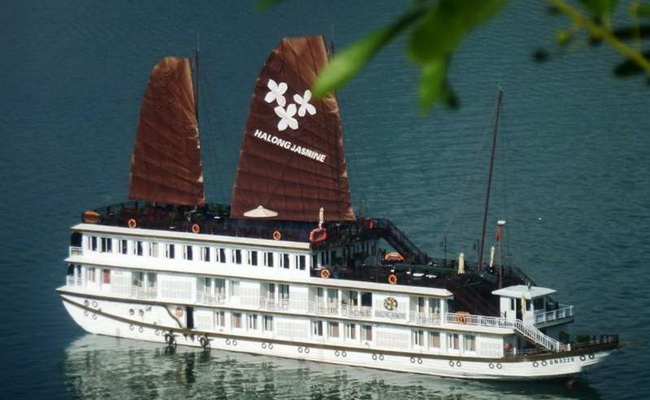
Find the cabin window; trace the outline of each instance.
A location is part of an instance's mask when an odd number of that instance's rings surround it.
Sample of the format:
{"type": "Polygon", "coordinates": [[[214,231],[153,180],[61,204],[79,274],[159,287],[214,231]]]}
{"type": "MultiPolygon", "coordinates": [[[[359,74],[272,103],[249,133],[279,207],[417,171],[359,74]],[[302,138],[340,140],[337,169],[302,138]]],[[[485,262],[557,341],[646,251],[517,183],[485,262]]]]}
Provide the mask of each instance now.
{"type": "Polygon", "coordinates": [[[251,330],[257,330],[257,326],[258,316],[257,314],[249,314],[247,320],[248,318],[248,329],[251,330]]]}
{"type": "Polygon", "coordinates": [[[366,325],[362,325],[361,329],[362,333],[362,340],[367,341],[372,341],[372,326],[366,325]]]}
{"type": "Polygon", "coordinates": [[[338,338],[339,336],[339,322],[328,322],[328,337],[334,338],[338,338]]]}
{"type": "Polygon", "coordinates": [[[174,259],[175,257],[175,245],[173,244],[166,244],[165,247],[165,254],[166,258],[170,259],[174,259]]]}
{"type": "Polygon", "coordinates": [[[372,292],[362,292],[361,297],[361,305],[364,307],[372,307],[372,292]]]}
{"type": "Polygon", "coordinates": [[[290,296],[289,287],[290,289],[289,285],[285,284],[279,284],[278,287],[279,294],[279,298],[282,300],[289,300],[290,296]]]}
{"type": "Polygon", "coordinates": [[[237,249],[233,251],[232,256],[232,262],[236,264],[241,264],[242,262],[242,257],[241,250],[237,249]]]}
{"type": "Polygon", "coordinates": [[[274,266],[273,253],[271,252],[265,252],[264,255],[264,265],[268,267],[272,267],[274,266]]]}
{"type": "Polygon", "coordinates": [[[240,282],[236,280],[232,280],[234,281],[231,281],[230,290],[230,295],[234,297],[240,296],[240,282]]]}
{"type": "Polygon", "coordinates": [[[432,348],[440,348],[440,333],[438,332],[429,332],[429,347],[432,348]]]}
{"type": "Polygon", "coordinates": [[[110,284],[110,275],[111,277],[110,270],[108,269],[103,269],[102,272],[102,283],[105,284],[110,284]]]}
{"type": "Polygon", "coordinates": [[[290,268],[290,259],[289,254],[282,254],[280,267],[286,269],[290,268]]]}
{"type": "Polygon", "coordinates": [[[118,252],[121,254],[127,254],[128,244],[127,240],[123,239],[120,239],[119,241],[118,252]]]}
{"type": "Polygon", "coordinates": [[[100,251],[103,252],[109,253],[112,252],[112,239],[110,238],[101,238],[101,247],[100,251]]]}
{"type": "Polygon", "coordinates": [[[338,289],[333,289],[329,288],[331,289],[327,289],[327,298],[328,306],[331,307],[337,307],[338,305],[338,289]]]}
{"type": "Polygon", "coordinates": [[[132,273],[132,282],[133,286],[140,287],[144,286],[143,285],[144,277],[144,272],[140,271],[135,271],[133,272],[132,273]]]}
{"type": "Polygon", "coordinates": [[[225,298],[226,295],[225,284],[226,286],[225,279],[220,278],[216,278],[214,279],[215,291],[215,296],[218,298],[225,298]]]}
{"type": "Polygon", "coordinates": [[[242,314],[240,313],[233,313],[232,316],[232,324],[233,328],[242,328],[242,314]]]}
{"type": "Polygon", "coordinates": [[[268,332],[274,331],[273,330],[273,317],[271,316],[270,316],[267,315],[263,316],[263,331],[268,332]]]}
{"type": "Polygon", "coordinates": [[[463,346],[465,351],[476,351],[476,337],[473,335],[464,335],[464,341],[463,346]]]}
{"type": "Polygon", "coordinates": [[[183,246],[184,254],[184,259],[187,260],[193,260],[193,250],[192,246],[186,245],[187,246],[183,246]]]}
{"type": "Polygon", "coordinates": [[[223,311],[217,311],[219,312],[215,312],[215,322],[217,327],[225,327],[225,312],[223,311]]]}
{"type": "Polygon", "coordinates": [[[534,310],[544,310],[545,308],[544,303],[544,299],[545,298],[541,297],[533,300],[533,306],[534,310]]]}
{"type": "Polygon", "coordinates": [[[90,239],[89,244],[90,250],[95,251],[97,251],[98,243],[97,237],[95,236],[91,236],[90,239]]]}
{"type": "Polygon", "coordinates": [[[420,330],[415,330],[412,332],[413,342],[414,346],[418,346],[419,347],[424,346],[424,331],[420,330]]]}
{"type": "Polygon", "coordinates": [[[426,299],[423,297],[417,297],[417,312],[420,313],[424,313],[425,311],[425,305],[426,299]]]}
{"type": "Polygon", "coordinates": [[[356,324],[345,324],[345,331],[346,339],[356,340],[357,337],[356,332],[356,324]]]}
{"type": "Polygon", "coordinates": [[[458,350],[459,348],[459,335],[457,334],[447,334],[447,345],[448,349],[454,350],[458,350]]]}
{"type": "Polygon", "coordinates": [[[275,297],[275,284],[273,283],[266,283],[268,284],[263,284],[264,291],[268,299],[273,300],[275,297]]]}
{"type": "Polygon", "coordinates": [[[201,261],[208,262],[210,261],[210,247],[202,247],[201,250],[201,261]]]}
{"type": "Polygon", "coordinates": [[[224,248],[219,248],[217,253],[218,255],[216,262],[217,261],[221,263],[226,263],[226,252],[224,248]]]}
{"type": "Polygon", "coordinates": [[[429,314],[435,316],[440,314],[440,299],[434,298],[429,298],[429,314]]]}
{"type": "Polygon", "coordinates": [[[253,266],[257,266],[258,264],[258,252],[256,251],[250,251],[249,254],[249,264],[253,266]]]}
{"type": "Polygon", "coordinates": [[[323,321],[312,321],[312,332],[314,336],[318,337],[322,337],[323,335],[323,321]]]}
{"type": "Polygon", "coordinates": [[[135,255],[139,256],[143,256],[143,242],[141,241],[135,241],[133,250],[135,255]]]}
{"type": "Polygon", "coordinates": [[[305,270],[306,268],[306,256],[304,255],[301,255],[297,256],[297,268],[300,270],[305,270]]]}
{"type": "Polygon", "coordinates": [[[86,271],[86,278],[87,282],[96,282],[97,278],[96,277],[96,269],[91,267],[88,267],[86,271]]]}
{"type": "Polygon", "coordinates": [[[358,306],[358,292],[356,291],[348,291],[347,294],[347,300],[348,304],[352,307],[354,307],[358,306]]]}
{"type": "Polygon", "coordinates": [[[152,257],[159,257],[159,243],[155,242],[151,242],[149,246],[149,256],[152,257]]]}

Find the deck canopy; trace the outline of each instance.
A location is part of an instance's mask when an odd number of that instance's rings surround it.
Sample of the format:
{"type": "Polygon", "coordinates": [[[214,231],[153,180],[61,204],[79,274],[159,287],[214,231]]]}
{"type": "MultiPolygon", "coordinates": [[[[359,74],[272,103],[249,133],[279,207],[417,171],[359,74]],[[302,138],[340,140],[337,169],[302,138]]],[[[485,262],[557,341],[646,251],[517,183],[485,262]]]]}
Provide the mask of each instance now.
{"type": "Polygon", "coordinates": [[[533,286],[519,285],[515,285],[493,291],[492,294],[503,297],[519,299],[524,298],[528,300],[546,296],[552,294],[556,292],[556,290],[548,288],[533,286]]]}

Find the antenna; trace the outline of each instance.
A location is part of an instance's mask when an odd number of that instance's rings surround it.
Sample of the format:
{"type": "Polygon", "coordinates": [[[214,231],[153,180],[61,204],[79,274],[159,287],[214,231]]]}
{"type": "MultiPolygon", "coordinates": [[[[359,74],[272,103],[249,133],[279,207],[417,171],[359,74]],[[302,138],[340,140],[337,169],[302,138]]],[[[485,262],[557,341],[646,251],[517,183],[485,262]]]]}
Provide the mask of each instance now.
{"type": "Polygon", "coordinates": [[[197,126],[198,128],[199,116],[199,64],[200,42],[200,33],[197,33],[197,43],[195,55],[195,76],[195,102],[196,106],[195,108],[196,112],[197,126]]]}

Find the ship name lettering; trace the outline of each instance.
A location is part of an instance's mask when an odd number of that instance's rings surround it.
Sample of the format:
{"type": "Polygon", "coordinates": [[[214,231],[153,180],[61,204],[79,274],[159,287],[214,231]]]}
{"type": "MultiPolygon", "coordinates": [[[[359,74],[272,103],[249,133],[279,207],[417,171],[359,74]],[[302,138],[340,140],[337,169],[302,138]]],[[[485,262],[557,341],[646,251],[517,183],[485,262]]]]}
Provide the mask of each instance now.
{"type": "Polygon", "coordinates": [[[256,129],[253,136],[267,142],[291,151],[308,158],[324,163],[326,159],[326,155],[310,149],[294,144],[288,140],[282,139],[274,135],[269,134],[263,131],[256,129]]]}

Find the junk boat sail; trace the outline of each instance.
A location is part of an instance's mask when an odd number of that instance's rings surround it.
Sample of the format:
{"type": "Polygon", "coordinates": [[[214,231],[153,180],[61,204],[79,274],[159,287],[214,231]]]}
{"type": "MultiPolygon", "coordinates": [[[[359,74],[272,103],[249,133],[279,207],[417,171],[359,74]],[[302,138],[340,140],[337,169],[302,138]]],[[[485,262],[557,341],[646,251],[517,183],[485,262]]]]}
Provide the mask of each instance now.
{"type": "Polygon", "coordinates": [[[334,95],[314,100],[309,89],[328,58],[323,37],[284,39],[266,61],[257,82],[245,129],[231,206],[205,203],[195,92],[189,59],[167,57],[153,69],[143,101],[132,163],[129,202],[85,212],[80,223],[72,227],[66,285],[57,289],[69,314],[83,329],[91,333],[164,343],[169,346],[183,345],[372,368],[459,378],[525,380],[571,377],[596,364],[620,346],[617,335],[569,338],[567,326],[575,319],[573,307],[553,301],[554,290],[539,286],[516,267],[481,268],[460,262],[429,258],[387,218],[356,217],[351,204],[338,105],[334,95]]]}

